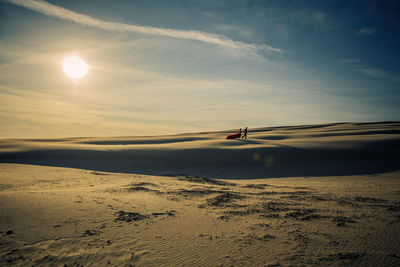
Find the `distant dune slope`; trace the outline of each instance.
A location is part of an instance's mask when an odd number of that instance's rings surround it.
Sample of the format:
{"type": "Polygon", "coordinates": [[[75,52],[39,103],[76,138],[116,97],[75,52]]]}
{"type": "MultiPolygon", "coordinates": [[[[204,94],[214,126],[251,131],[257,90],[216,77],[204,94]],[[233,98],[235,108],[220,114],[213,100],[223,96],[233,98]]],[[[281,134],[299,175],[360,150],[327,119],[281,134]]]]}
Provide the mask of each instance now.
{"type": "Polygon", "coordinates": [[[400,165],[400,122],[379,122],[377,123],[343,123],[278,127],[270,127],[249,129],[248,140],[224,140],[225,136],[236,131],[206,132],[164,136],[128,137],[33,139],[12,139],[0,140],[0,162],[33,164],[51,166],[72,167],[105,171],[168,175],[187,174],[211,177],[228,178],[254,178],[322,175],[343,175],[377,173],[398,170],[400,165]]]}

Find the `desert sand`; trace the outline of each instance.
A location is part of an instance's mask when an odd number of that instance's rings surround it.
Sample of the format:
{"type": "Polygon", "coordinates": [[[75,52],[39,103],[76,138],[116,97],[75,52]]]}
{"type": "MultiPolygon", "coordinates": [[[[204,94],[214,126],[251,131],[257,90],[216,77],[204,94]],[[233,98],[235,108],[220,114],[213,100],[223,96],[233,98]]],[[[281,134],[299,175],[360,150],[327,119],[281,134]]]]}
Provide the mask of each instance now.
{"type": "Polygon", "coordinates": [[[163,136],[131,137],[84,137],[49,139],[0,139],[0,265],[37,266],[265,266],[400,266],[400,122],[381,122],[377,123],[342,123],[249,129],[248,140],[224,140],[225,136],[237,130],[163,136]]]}

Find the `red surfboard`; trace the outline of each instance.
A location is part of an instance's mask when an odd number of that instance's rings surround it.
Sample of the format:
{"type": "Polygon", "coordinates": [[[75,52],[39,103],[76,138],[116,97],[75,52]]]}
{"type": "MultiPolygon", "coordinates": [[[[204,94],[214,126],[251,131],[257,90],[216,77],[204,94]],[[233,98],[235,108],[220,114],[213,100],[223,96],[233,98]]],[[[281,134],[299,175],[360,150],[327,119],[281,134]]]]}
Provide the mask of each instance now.
{"type": "Polygon", "coordinates": [[[241,133],[239,131],[238,133],[232,134],[225,137],[225,139],[233,139],[240,138],[241,137],[241,133]]]}

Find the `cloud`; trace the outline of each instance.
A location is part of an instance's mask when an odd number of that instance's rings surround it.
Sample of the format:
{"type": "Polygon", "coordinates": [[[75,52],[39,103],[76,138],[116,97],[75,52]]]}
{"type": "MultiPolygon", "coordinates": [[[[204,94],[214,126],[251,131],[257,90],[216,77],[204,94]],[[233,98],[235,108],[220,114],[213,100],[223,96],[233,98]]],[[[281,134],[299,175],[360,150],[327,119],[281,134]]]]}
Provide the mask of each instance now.
{"type": "Polygon", "coordinates": [[[341,59],[337,61],[338,63],[351,64],[355,64],[362,63],[359,59],[349,58],[347,59],[341,59]]]}
{"type": "Polygon", "coordinates": [[[357,33],[359,35],[371,35],[375,34],[376,30],[375,32],[375,29],[371,28],[364,28],[360,29],[357,33]]]}
{"type": "Polygon", "coordinates": [[[122,32],[133,32],[152,35],[163,36],[182,39],[194,40],[215,45],[241,53],[248,54],[259,54],[263,52],[274,53],[282,53],[281,49],[270,46],[266,44],[257,44],[235,41],[223,35],[214,34],[193,30],[181,30],[165,28],[161,28],[121,23],[111,22],[98,19],[72,11],[62,7],[39,0],[7,0],[9,3],[36,11],[49,16],[71,21],[76,23],[101,29],[109,31],[122,32]]]}
{"type": "Polygon", "coordinates": [[[400,80],[400,76],[380,69],[368,67],[363,67],[356,69],[358,71],[369,76],[374,78],[385,79],[394,81],[399,82],[400,80]]]}
{"type": "Polygon", "coordinates": [[[396,73],[394,73],[380,69],[372,67],[369,66],[362,61],[358,59],[350,58],[352,59],[343,59],[336,61],[339,63],[348,65],[351,69],[368,76],[377,79],[383,79],[398,82],[400,81],[400,76],[396,73]]]}
{"type": "Polygon", "coordinates": [[[318,12],[314,14],[314,19],[320,22],[321,21],[323,21],[326,17],[326,15],[324,13],[318,12]]]}

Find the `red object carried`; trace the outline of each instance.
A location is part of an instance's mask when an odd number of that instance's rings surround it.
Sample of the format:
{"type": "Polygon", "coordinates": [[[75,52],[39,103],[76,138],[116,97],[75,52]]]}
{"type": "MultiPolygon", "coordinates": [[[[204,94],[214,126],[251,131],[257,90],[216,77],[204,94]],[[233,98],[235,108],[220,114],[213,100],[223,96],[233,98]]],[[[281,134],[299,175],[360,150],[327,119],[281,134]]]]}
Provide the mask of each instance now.
{"type": "Polygon", "coordinates": [[[225,139],[233,139],[240,138],[241,137],[241,133],[239,131],[238,133],[232,134],[225,137],[225,139]]]}

